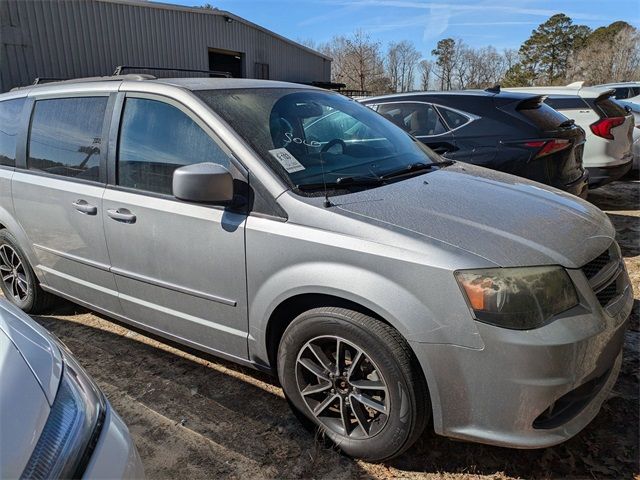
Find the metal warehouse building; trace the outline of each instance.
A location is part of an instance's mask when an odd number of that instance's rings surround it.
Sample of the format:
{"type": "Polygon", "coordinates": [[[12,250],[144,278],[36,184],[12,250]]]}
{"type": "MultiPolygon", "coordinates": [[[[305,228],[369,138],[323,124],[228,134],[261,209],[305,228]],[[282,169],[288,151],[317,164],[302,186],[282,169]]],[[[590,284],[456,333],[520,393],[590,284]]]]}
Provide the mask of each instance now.
{"type": "Polygon", "coordinates": [[[61,79],[112,74],[117,65],[145,66],[224,71],[235,77],[270,79],[305,83],[330,81],[331,59],[226,11],[186,7],[132,0],[0,0],[0,91],[32,83],[35,78],[61,79]]]}

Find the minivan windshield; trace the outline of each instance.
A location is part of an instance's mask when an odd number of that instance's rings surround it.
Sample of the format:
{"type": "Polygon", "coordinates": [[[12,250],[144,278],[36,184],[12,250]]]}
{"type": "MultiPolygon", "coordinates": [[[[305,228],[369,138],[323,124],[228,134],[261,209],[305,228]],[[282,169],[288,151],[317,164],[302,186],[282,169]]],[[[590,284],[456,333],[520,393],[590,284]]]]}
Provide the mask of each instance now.
{"type": "Polygon", "coordinates": [[[322,189],[341,190],[355,187],[366,188],[378,185],[392,178],[402,178],[446,165],[435,153],[374,111],[339,94],[308,89],[269,88],[265,89],[240,89],[196,91],[195,93],[229,124],[291,187],[310,194],[322,189]]]}

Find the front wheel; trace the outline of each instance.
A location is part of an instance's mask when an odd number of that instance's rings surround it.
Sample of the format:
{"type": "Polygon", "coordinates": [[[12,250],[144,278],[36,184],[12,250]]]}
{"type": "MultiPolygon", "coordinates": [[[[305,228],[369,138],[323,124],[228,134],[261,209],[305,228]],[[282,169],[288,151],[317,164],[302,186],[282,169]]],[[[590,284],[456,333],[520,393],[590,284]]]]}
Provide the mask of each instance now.
{"type": "Polygon", "coordinates": [[[399,455],[412,445],[425,428],[430,415],[428,392],[420,368],[407,343],[397,331],[381,321],[354,311],[338,308],[319,308],[303,313],[291,323],[284,333],[278,352],[278,365],[279,377],[286,396],[294,411],[307,424],[320,431],[346,454],[371,461],[387,460],[399,455]]]}

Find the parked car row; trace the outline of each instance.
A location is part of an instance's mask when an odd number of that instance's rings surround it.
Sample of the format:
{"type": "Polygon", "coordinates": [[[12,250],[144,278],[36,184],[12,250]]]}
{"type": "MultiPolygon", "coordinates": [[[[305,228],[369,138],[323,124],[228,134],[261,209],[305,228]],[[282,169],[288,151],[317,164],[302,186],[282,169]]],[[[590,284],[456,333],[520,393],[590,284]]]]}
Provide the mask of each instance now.
{"type": "MultiPolygon", "coordinates": [[[[158,79],[145,75],[119,75],[31,86],[0,96],[0,286],[7,300],[28,313],[46,312],[55,295],[188,346],[276,375],[295,414],[349,455],[377,461],[393,458],[410,448],[429,424],[439,435],[515,448],[537,448],[557,444],[576,434],[596,416],[617,378],[621,366],[623,339],[633,301],[632,289],[610,221],[603,212],[579,198],[519,177],[473,165],[474,160],[489,166],[499,150],[505,166],[512,155],[541,165],[504,167],[581,193],[586,177],[580,162],[584,131],[544,103],[541,95],[501,92],[466,93],[472,101],[446,105],[455,93],[408,103],[426,107],[407,111],[404,97],[396,106],[374,99],[378,112],[336,93],[290,83],[234,79],[158,79]],[[439,147],[464,162],[443,158],[406,132],[407,128],[419,137],[439,138],[439,147]],[[503,140],[492,134],[493,129],[510,132],[503,140]]],[[[108,410],[103,398],[62,349],[40,332],[51,374],[35,377],[45,394],[33,408],[7,411],[23,431],[19,458],[6,475],[20,477],[31,460],[50,461],[47,410],[75,393],[73,382],[82,382],[91,397],[86,416],[108,410]]],[[[68,416],[55,416],[50,423],[60,436],[68,416]]],[[[93,476],[88,462],[65,471],[93,476]]],[[[77,442],[75,447],[98,454],[93,442],[77,442]]],[[[88,400],[76,394],[78,410],[88,400]]],[[[37,467],[43,478],[52,470],[37,467]]]]}
{"type": "Polygon", "coordinates": [[[564,87],[545,87],[456,91],[452,92],[421,92],[368,98],[361,101],[445,157],[464,161],[534,180],[583,197],[587,196],[587,187],[593,189],[622,177],[632,166],[632,151],[634,119],[630,113],[613,98],[615,90],[611,88],[583,88],[580,83],[564,87]]]}
{"type": "Polygon", "coordinates": [[[547,96],[546,103],[573,120],[585,130],[587,137],[584,154],[584,165],[589,170],[591,188],[596,188],[616,180],[626,174],[632,167],[633,160],[632,147],[635,122],[633,116],[615,100],[615,90],[601,87],[583,87],[578,83],[563,87],[539,87],[511,89],[516,91],[543,94],[547,96]]]}
{"type": "Polygon", "coordinates": [[[467,91],[432,93],[428,92],[378,97],[364,100],[365,104],[410,133],[436,152],[448,158],[467,162],[534,180],[569,192],[582,197],[587,196],[588,174],[583,167],[583,152],[585,140],[585,131],[544,103],[544,96],[497,91],[467,91]]]}

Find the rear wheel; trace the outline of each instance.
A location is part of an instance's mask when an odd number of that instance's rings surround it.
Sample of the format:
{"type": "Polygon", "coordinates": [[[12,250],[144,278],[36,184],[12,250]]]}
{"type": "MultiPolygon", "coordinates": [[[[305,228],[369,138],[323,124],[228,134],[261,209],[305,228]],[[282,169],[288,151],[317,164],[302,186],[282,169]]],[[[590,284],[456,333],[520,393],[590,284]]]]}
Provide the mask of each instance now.
{"type": "Polygon", "coordinates": [[[306,425],[318,430],[348,455],[373,461],[387,460],[399,455],[412,445],[425,428],[430,415],[427,388],[419,366],[407,343],[396,330],[378,320],[360,313],[340,308],[319,308],[304,313],[294,320],[284,333],[278,353],[279,377],[286,396],[293,409],[306,425]]]}
{"type": "Polygon", "coordinates": [[[27,313],[34,314],[41,313],[51,306],[55,297],[43,291],[40,286],[37,278],[13,235],[5,229],[0,231],[0,287],[5,297],[16,306],[27,313]]]}

